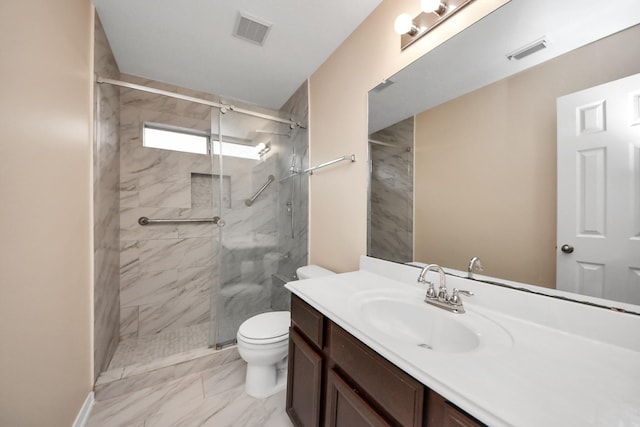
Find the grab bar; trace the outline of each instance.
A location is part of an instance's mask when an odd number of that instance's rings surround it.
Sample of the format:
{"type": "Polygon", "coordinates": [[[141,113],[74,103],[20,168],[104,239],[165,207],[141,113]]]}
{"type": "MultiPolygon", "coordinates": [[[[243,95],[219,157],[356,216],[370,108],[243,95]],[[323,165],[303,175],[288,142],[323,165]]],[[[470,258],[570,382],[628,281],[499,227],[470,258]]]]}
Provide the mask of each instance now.
{"type": "Polygon", "coordinates": [[[262,192],[268,187],[270,183],[274,181],[275,179],[274,175],[269,175],[265,184],[249,199],[245,200],[245,205],[250,207],[253,203],[262,192]]]}
{"type": "Polygon", "coordinates": [[[224,222],[217,216],[210,218],[201,218],[179,219],[152,219],[143,216],[138,219],[138,223],[143,226],[148,225],[155,224],[178,223],[211,223],[220,225],[224,225],[224,222]]]}
{"type": "Polygon", "coordinates": [[[355,162],[355,154],[351,154],[353,155],[346,155],[337,159],[323,163],[314,167],[309,168],[304,170],[303,173],[309,173],[310,175],[313,174],[313,171],[323,168],[342,161],[349,160],[352,162],[355,162]]]}

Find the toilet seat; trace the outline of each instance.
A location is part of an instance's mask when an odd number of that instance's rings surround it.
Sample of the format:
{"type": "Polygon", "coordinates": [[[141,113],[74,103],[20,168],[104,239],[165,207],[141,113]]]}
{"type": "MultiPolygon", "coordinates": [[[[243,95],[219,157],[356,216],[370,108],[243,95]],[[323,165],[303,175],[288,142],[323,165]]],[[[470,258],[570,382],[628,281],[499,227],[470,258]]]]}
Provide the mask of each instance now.
{"type": "Polygon", "coordinates": [[[251,317],[241,324],[238,330],[238,339],[250,344],[261,345],[269,344],[287,340],[288,338],[288,331],[290,323],[290,311],[276,311],[264,313],[251,317]]]}

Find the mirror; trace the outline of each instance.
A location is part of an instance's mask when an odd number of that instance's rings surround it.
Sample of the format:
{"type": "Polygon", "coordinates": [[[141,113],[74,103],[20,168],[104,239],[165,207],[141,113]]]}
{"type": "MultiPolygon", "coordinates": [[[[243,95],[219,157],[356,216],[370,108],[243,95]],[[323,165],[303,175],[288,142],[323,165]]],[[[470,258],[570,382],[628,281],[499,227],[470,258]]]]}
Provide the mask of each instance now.
{"type": "MultiPolygon", "coordinates": [[[[556,289],[556,259],[560,250],[556,247],[557,173],[557,136],[556,99],[640,72],[640,5],[634,0],[617,0],[606,5],[592,0],[549,1],[513,0],[369,91],[369,128],[372,169],[368,238],[368,255],[400,262],[416,261],[434,263],[465,272],[471,257],[478,256],[482,261],[484,275],[556,289]],[[376,174],[390,183],[392,175],[414,184],[396,189],[389,185],[376,189],[376,174]],[[534,52],[519,59],[509,60],[506,55],[528,49],[534,52]],[[412,242],[405,250],[390,245],[399,241],[412,242]],[[381,157],[378,143],[386,144],[383,148],[396,151],[381,157]],[[408,127],[414,131],[408,138],[405,131],[408,127]],[[397,198],[404,191],[408,197],[397,198]]],[[[631,293],[625,298],[586,290],[583,294],[640,305],[640,293],[631,293]]]]}

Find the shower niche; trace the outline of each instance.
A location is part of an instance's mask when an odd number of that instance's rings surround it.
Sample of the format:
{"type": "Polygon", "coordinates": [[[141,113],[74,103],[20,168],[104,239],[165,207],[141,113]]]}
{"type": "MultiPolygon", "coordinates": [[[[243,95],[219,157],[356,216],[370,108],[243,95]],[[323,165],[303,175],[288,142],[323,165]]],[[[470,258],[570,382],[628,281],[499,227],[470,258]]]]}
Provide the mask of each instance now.
{"type": "Polygon", "coordinates": [[[202,173],[190,173],[191,193],[191,208],[214,208],[217,202],[213,196],[214,188],[223,188],[222,203],[225,208],[231,209],[231,177],[227,175],[222,176],[202,173]]]}

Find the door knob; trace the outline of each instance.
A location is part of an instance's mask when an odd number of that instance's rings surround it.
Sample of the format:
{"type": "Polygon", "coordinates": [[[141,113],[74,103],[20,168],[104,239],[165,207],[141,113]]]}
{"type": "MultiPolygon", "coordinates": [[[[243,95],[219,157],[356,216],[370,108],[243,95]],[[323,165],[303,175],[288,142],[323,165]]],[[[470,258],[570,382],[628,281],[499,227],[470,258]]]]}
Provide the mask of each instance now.
{"type": "Polygon", "coordinates": [[[563,246],[562,244],[561,251],[564,253],[569,254],[573,252],[574,251],[574,247],[568,244],[564,244],[563,246]]]}

